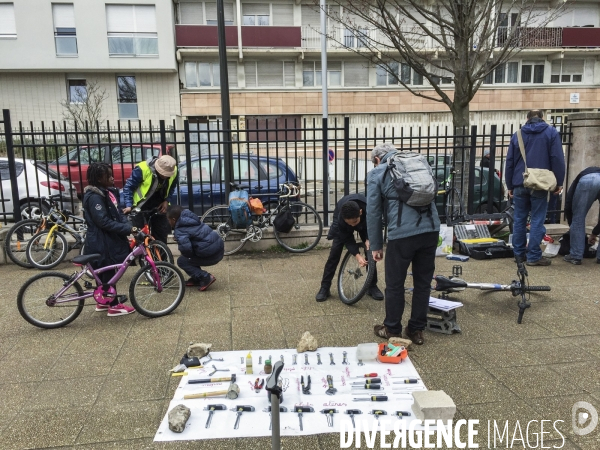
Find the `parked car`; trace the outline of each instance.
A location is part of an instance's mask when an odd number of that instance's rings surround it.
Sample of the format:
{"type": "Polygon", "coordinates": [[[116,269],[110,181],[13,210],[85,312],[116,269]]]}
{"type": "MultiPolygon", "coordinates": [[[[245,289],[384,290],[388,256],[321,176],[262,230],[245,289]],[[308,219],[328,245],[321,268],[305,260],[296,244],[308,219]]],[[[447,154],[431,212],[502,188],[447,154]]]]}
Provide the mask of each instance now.
{"type": "MultiPolygon", "coordinates": [[[[192,158],[188,163],[184,162],[179,165],[179,186],[170,201],[184,206],[188,206],[188,176],[191,177],[194,209],[197,214],[201,214],[212,206],[227,203],[225,193],[223,155],[206,155],[201,157],[192,158]]],[[[279,185],[288,181],[297,182],[297,177],[294,171],[281,159],[247,154],[233,154],[234,178],[235,182],[248,186],[249,195],[266,194],[276,194],[279,190],[279,185]]],[[[277,195],[266,195],[260,199],[265,205],[270,202],[277,202],[277,195]]]]}
{"type": "MultiPolygon", "coordinates": [[[[19,159],[15,162],[20,203],[21,216],[18,220],[39,216],[41,212],[48,212],[48,206],[40,202],[41,197],[48,197],[54,195],[61,194],[63,207],[70,210],[77,215],[80,211],[80,204],[75,187],[64,177],[41,162],[27,159],[19,159]]],[[[2,218],[13,219],[12,181],[10,177],[8,159],[3,156],[0,160],[0,178],[2,186],[0,201],[2,206],[0,212],[5,213],[2,218]]]]}
{"type": "MultiPolygon", "coordinates": [[[[80,145],[58,158],[58,166],[60,173],[71,181],[76,187],[80,198],[82,197],[84,188],[87,184],[87,170],[91,162],[104,162],[110,164],[113,169],[115,187],[122,188],[136,165],[142,161],[161,155],[161,144],[146,144],[134,143],[132,144],[111,144],[89,145],[80,145]]],[[[170,145],[166,147],[166,154],[171,154],[174,146],[170,145]]],[[[57,166],[56,161],[49,161],[50,167],[56,170],[57,166]]]]}

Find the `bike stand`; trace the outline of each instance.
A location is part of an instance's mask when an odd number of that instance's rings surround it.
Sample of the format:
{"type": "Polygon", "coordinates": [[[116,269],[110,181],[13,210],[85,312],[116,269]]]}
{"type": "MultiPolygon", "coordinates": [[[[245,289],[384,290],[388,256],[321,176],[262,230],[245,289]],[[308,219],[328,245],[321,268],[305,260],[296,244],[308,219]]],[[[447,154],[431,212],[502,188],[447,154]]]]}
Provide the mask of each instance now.
{"type": "Polygon", "coordinates": [[[455,332],[459,333],[462,331],[456,321],[457,317],[455,309],[448,311],[443,311],[433,307],[429,307],[427,315],[427,330],[429,331],[447,334],[452,334],[455,332]]]}

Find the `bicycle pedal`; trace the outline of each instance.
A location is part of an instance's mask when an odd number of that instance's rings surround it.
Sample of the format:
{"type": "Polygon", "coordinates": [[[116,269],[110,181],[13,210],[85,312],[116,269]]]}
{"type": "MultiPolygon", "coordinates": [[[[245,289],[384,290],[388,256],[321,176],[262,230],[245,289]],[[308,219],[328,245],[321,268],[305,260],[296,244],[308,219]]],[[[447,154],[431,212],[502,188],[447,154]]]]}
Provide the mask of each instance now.
{"type": "Polygon", "coordinates": [[[90,289],[94,288],[94,287],[91,282],[90,282],[86,280],[85,279],[84,284],[85,289],[90,289]]]}

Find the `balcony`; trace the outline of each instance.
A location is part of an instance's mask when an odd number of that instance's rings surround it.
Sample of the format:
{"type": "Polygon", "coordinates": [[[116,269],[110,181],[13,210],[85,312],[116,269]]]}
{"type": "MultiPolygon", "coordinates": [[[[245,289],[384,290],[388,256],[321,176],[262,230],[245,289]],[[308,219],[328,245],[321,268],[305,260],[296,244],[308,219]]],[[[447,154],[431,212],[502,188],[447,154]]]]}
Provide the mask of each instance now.
{"type": "MultiPolygon", "coordinates": [[[[269,26],[241,26],[243,47],[266,47],[270,48],[291,47],[293,48],[301,46],[301,27],[269,26]]],[[[217,26],[211,25],[176,25],[176,43],[178,47],[218,47],[218,39],[217,26]]],[[[238,45],[238,41],[237,26],[225,26],[226,43],[228,47],[233,47],[238,45]]]]}

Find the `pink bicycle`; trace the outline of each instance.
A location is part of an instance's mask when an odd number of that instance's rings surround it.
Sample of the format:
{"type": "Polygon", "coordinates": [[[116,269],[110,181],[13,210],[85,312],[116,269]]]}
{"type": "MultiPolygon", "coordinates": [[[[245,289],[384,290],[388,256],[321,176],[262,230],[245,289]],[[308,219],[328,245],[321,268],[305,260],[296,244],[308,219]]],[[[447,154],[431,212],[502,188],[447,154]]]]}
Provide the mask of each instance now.
{"type": "Polygon", "coordinates": [[[153,318],[167,315],[176,309],[183,299],[185,292],[185,280],[179,269],[171,263],[154,261],[148,247],[150,236],[140,230],[135,237],[135,245],[123,263],[95,269],[90,264],[100,258],[101,254],[81,255],[76,257],[71,261],[81,269],[70,275],[60,272],[45,272],[32,277],[22,286],[18,294],[17,303],[19,312],[24,319],[35,326],[48,329],[62,327],[75,320],[82,311],[87,298],[93,298],[97,303],[108,304],[114,301],[117,295],[116,285],[128,268],[137,258],[144,257],[146,263],[134,275],[129,287],[129,298],[133,307],[142,315],[153,318]],[[98,275],[110,270],[117,271],[106,285],[102,284],[98,275]],[[85,291],[80,285],[82,278],[85,291]]]}

